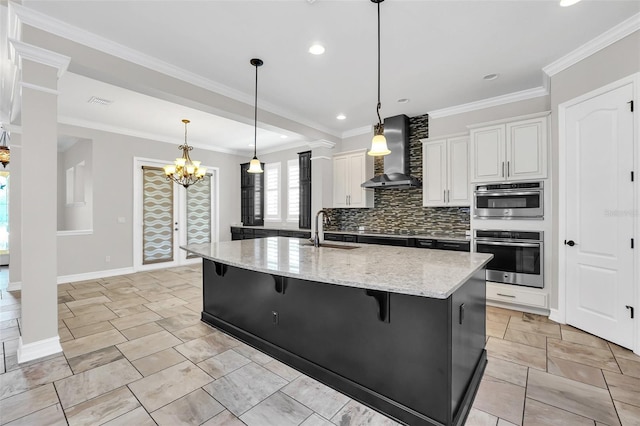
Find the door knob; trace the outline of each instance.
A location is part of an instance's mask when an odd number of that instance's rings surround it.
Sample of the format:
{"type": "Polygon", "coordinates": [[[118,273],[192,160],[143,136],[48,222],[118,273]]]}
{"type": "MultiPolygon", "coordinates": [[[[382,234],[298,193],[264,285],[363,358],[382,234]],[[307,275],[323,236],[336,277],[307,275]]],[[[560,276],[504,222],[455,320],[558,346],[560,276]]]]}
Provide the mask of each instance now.
{"type": "Polygon", "coordinates": [[[564,244],[569,246],[572,247],[576,245],[576,243],[572,240],[566,240],[565,239],[564,244]]]}

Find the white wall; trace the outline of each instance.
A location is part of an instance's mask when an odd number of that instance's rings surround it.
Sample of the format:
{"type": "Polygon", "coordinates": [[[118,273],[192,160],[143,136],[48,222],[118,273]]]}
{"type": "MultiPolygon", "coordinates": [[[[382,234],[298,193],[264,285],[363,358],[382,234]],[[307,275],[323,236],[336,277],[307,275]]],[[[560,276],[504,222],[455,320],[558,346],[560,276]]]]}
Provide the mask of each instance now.
{"type": "Polygon", "coordinates": [[[90,140],[82,140],[77,142],[63,152],[58,152],[58,231],[67,230],[88,230],[92,229],[93,223],[93,185],[92,170],[93,166],[92,143],[90,140]],[[78,166],[81,162],[83,165],[83,177],[82,182],[76,182],[76,185],[82,185],[84,195],[83,199],[83,203],[67,204],[66,183],[66,173],[67,169],[78,166]]]}

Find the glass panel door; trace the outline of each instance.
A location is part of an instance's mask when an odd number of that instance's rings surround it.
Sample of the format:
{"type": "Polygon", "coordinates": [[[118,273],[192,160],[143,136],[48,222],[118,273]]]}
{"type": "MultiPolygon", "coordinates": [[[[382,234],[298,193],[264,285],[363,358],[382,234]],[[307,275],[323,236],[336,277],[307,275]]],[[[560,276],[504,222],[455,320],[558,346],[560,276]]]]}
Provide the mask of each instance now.
{"type": "Polygon", "coordinates": [[[165,262],[172,262],[174,258],[174,217],[173,182],[167,180],[163,169],[155,167],[143,166],[143,240],[142,249],[143,253],[142,260],[144,265],[165,262]]]}

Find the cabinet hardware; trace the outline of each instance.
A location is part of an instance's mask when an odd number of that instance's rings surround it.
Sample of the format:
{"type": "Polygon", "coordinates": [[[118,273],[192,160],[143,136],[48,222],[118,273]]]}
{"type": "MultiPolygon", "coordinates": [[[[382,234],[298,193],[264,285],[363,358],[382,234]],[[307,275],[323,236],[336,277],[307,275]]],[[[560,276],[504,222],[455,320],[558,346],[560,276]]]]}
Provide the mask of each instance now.
{"type": "Polygon", "coordinates": [[[633,183],[634,179],[634,171],[629,172],[631,173],[631,180],[633,183]]]}
{"type": "Polygon", "coordinates": [[[450,190],[447,190],[447,203],[451,202],[450,201],[450,190]]]}
{"type": "Polygon", "coordinates": [[[507,161],[507,169],[506,176],[509,177],[510,175],[510,161],[507,161]]]}
{"type": "Polygon", "coordinates": [[[502,165],[502,171],[501,176],[504,177],[505,177],[505,163],[503,160],[502,165]]]}
{"type": "Polygon", "coordinates": [[[446,197],[446,190],[443,190],[443,202],[447,203],[446,202],[447,200],[446,197]]]}
{"type": "Polygon", "coordinates": [[[627,305],[626,304],[626,309],[630,310],[630,318],[633,319],[634,317],[634,307],[627,305]]]}
{"type": "Polygon", "coordinates": [[[459,306],[459,324],[463,324],[464,318],[465,309],[465,305],[464,303],[459,306]]]}
{"type": "Polygon", "coordinates": [[[499,296],[512,298],[516,298],[516,296],[515,295],[511,295],[499,293],[496,294],[499,296]]]}
{"type": "Polygon", "coordinates": [[[634,112],[634,100],[629,101],[628,103],[630,106],[630,111],[633,112],[634,112]]]}
{"type": "Polygon", "coordinates": [[[634,249],[634,238],[631,238],[631,249],[634,249]]]}

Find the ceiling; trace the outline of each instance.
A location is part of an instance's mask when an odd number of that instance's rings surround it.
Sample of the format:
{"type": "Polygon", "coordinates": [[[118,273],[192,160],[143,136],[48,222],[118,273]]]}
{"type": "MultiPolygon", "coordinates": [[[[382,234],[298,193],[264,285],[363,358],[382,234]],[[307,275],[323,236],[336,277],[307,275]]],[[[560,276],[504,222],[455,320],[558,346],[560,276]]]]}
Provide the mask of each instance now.
{"type": "MultiPolygon", "coordinates": [[[[258,105],[267,110],[337,137],[370,127],[376,120],[376,6],[368,0],[330,0],[88,1],[22,0],[22,5],[206,79],[231,97],[253,105],[255,69],[248,61],[255,56],[265,61],[259,71],[258,105]],[[308,53],[308,47],[319,41],[327,51],[318,57],[308,53]],[[340,112],[347,117],[343,121],[335,118],[340,112]]],[[[557,0],[470,1],[388,0],[381,3],[381,116],[420,115],[436,110],[544,86],[542,69],[640,11],[640,0],[585,0],[569,8],[560,7],[557,0]],[[487,82],[482,76],[497,72],[499,78],[487,82]],[[409,103],[397,103],[405,97],[409,103]]],[[[87,123],[107,129],[127,129],[130,133],[180,141],[183,137],[182,118],[190,118],[190,141],[233,152],[249,151],[253,138],[253,115],[237,122],[104,83],[68,72],[60,80],[59,114],[68,122],[87,123]],[[91,95],[114,101],[110,106],[86,104],[91,95]]],[[[308,135],[261,125],[258,137],[258,148],[273,150],[310,140],[308,135]]]]}

